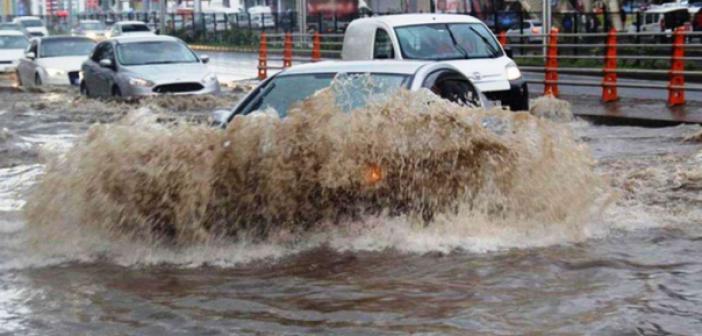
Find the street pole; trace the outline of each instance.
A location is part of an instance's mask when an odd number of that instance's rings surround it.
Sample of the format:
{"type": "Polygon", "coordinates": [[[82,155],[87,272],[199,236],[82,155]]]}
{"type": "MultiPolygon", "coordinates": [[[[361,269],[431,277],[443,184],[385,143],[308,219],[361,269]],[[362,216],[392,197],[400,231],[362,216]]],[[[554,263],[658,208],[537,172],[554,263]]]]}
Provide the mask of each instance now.
{"type": "Polygon", "coordinates": [[[159,0],[159,31],[161,34],[165,34],[166,30],[165,29],[166,25],[165,24],[167,13],[167,7],[168,1],[166,0],[159,0]]]}
{"type": "Polygon", "coordinates": [[[551,11],[550,0],[543,0],[542,13],[542,26],[543,28],[541,33],[545,35],[542,41],[543,47],[542,49],[543,55],[545,58],[546,54],[548,36],[551,30],[551,11]]]}
{"type": "Polygon", "coordinates": [[[299,31],[302,35],[306,33],[307,19],[306,10],[307,12],[307,0],[301,0],[299,1],[298,2],[298,14],[300,18],[298,21],[299,23],[299,31]]]}

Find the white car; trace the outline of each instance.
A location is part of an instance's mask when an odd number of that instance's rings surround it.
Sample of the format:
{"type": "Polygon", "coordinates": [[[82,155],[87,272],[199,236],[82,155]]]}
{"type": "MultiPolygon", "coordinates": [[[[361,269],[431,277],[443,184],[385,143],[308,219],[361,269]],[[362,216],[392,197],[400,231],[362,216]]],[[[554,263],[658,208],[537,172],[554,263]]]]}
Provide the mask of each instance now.
{"type": "Polygon", "coordinates": [[[17,65],[18,61],[23,57],[24,52],[27,47],[29,42],[22,32],[16,31],[0,31],[0,73],[13,71],[17,65]]]}
{"type": "Polygon", "coordinates": [[[515,62],[509,56],[486,25],[476,18],[466,15],[434,14],[402,14],[357,19],[351,22],[345,31],[342,53],[342,60],[366,60],[381,59],[443,61],[453,65],[474,82],[477,87],[491,100],[499,101],[513,110],[528,110],[529,102],[527,84],[515,62]]]}
{"type": "Polygon", "coordinates": [[[80,85],[80,70],[82,62],[88,57],[96,42],[86,37],[59,36],[32,39],[23,58],[19,62],[17,69],[17,77],[20,85],[27,86],[31,85],[38,86],[45,84],[54,85],[80,85]]]}
{"type": "Polygon", "coordinates": [[[40,18],[32,16],[22,16],[14,19],[13,22],[18,24],[22,26],[30,37],[42,37],[49,36],[49,32],[44,23],[40,18]]]}
{"type": "Polygon", "coordinates": [[[403,88],[414,92],[425,87],[441,97],[459,104],[469,106],[487,106],[488,102],[472,82],[467,78],[453,65],[443,62],[395,61],[364,61],[350,62],[328,61],[295,66],[271,76],[250,93],[231,111],[216,111],[214,118],[218,125],[226,125],[235,115],[247,115],[254,112],[272,108],[282,117],[286,116],[289,108],[295,103],[314,95],[319,90],[329,86],[335,78],[345,78],[355,84],[355,78],[362,78],[359,82],[358,90],[354,90],[355,85],[351,85],[353,94],[349,95],[349,101],[340,102],[344,106],[352,108],[364,103],[369,94],[378,95],[391,94],[393,90],[403,88]],[[366,78],[356,75],[367,75],[376,86],[368,92],[366,78]]]}
{"type": "Polygon", "coordinates": [[[507,30],[506,35],[510,42],[520,43],[523,37],[525,43],[539,43],[543,42],[542,29],[542,24],[540,20],[524,20],[522,23],[518,22],[513,25],[507,30]]]}
{"type": "Polygon", "coordinates": [[[134,34],[141,35],[154,35],[153,31],[144,22],[138,21],[121,21],[115,23],[107,34],[106,34],[108,38],[112,38],[125,35],[130,35],[134,34]]]}

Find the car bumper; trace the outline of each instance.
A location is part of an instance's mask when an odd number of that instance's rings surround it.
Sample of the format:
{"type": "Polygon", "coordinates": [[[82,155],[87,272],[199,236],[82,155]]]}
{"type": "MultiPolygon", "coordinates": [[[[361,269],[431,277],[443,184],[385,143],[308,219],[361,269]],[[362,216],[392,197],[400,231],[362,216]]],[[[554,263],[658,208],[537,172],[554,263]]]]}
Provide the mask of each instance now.
{"type": "Polygon", "coordinates": [[[221,90],[219,82],[214,82],[216,83],[204,84],[202,89],[194,91],[176,92],[159,93],[153,91],[156,86],[150,87],[141,87],[131,86],[126,89],[128,90],[123,90],[123,95],[129,97],[144,97],[148,96],[171,95],[197,95],[216,94],[220,94],[221,90]]]}
{"type": "Polygon", "coordinates": [[[75,86],[79,85],[80,81],[80,74],[79,70],[72,71],[66,72],[62,74],[47,74],[44,79],[44,84],[51,85],[71,85],[75,86]],[[70,73],[74,73],[74,76],[70,75],[70,73]]]}
{"type": "Polygon", "coordinates": [[[15,71],[16,69],[16,64],[12,63],[8,63],[10,64],[0,64],[0,73],[10,73],[15,71]]]}

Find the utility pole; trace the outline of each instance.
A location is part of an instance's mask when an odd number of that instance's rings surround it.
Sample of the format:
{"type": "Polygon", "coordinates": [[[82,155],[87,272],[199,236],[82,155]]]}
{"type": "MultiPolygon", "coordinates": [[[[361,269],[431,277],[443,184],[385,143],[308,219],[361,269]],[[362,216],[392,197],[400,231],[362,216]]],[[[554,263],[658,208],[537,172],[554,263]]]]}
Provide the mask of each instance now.
{"type": "Polygon", "coordinates": [[[166,27],[165,22],[166,24],[167,9],[168,1],[166,0],[158,0],[159,2],[159,30],[160,34],[165,34],[166,30],[165,31],[166,27]]]}
{"type": "Polygon", "coordinates": [[[302,35],[306,33],[307,21],[307,0],[300,0],[296,3],[298,3],[298,9],[297,7],[299,18],[299,31],[302,35]]]}
{"type": "Polygon", "coordinates": [[[543,26],[542,33],[546,36],[542,39],[543,49],[543,56],[546,56],[547,45],[548,41],[548,37],[550,33],[552,24],[551,19],[551,9],[550,0],[543,0],[542,13],[542,28],[543,26]]]}

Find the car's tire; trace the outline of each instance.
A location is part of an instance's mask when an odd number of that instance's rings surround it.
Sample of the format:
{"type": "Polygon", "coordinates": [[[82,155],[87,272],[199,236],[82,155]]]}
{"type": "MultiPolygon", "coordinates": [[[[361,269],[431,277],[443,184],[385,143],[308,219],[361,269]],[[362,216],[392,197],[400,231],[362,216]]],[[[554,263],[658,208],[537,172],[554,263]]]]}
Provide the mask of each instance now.
{"type": "Polygon", "coordinates": [[[84,80],[80,82],[80,94],[87,97],[91,97],[90,93],[84,80]]]}
{"type": "Polygon", "coordinates": [[[515,111],[529,111],[529,97],[528,88],[524,86],[523,95],[517,95],[513,96],[508,100],[503,102],[503,105],[509,106],[510,110],[515,111]]]}
{"type": "Polygon", "coordinates": [[[122,97],[122,93],[120,89],[116,84],[112,89],[112,97],[116,99],[121,99],[122,97]]]}
{"type": "Polygon", "coordinates": [[[35,73],[34,86],[42,86],[43,82],[42,84],[41,76],[37,73],[36,75],[35,73]]]}

